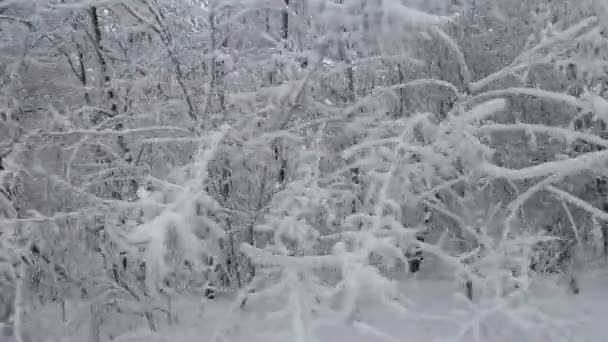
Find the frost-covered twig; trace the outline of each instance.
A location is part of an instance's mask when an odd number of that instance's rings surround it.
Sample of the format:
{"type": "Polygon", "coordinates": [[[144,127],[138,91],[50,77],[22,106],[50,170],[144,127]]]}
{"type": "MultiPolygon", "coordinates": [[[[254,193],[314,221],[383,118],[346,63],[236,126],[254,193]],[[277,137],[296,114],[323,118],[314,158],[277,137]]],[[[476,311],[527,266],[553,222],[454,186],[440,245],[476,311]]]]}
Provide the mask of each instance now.
{"type": "Polygon", "coordinates": [[[34,24],[29,20],[12,16],[0,14],[0,21],[5,20],[3,21],[8,21],[17,22],[22,24],[26,26],[30,29],[32,29],[34,28],[34,24]]]}
{"type": "Polygon", "coordinates": [[[503,242],[507,239],[512,230],[512,226],[517,215],[528,200],[533,196],[539,192],[544,190],[553,183],[557,182],[567,176],[569,174],[563,173],[558,173],[560,174],[553,175],[543,180],[532,186],[522,193],[517,196],[507,207],[508,215],[505,220],[505,224],[506,226],[503,232],[502,236],[503,242]]]}
{"type": "Polygon", "coordinates": [[[554,36],[537,44],[537,45],[523,52],[509,65],[477,81],[470,83],[470,89],[473,94],[478,94],[488,85],[503,78],[508,75],[515,74],[532,66],[537,63],[543,62],[555,62],[555,57],[549,52],[547,57],[534,58],[537,53],[542,50],[550,47],[560,42],[569,40],[574,38],[590,26],[594,25],[597,21],[597,17],[589,17],[554,36]]]}
{"type": "Polygon", "coordinates": [[[554,186],[547,186],[547,190],[556,195],[561,199],[574,205],[588,212],[595,217],[608,222],[608,213],[602,210],[597,208],[585,201],[569,193],[554,186]]]}
{"type": "Polygon", "coordinates": [[[541,50],[559,42],[572,39],[578,35],[584,30],[597,23],[599,18],[592,16],[584,19],[578,23],[565,30],[554,36],[540,43],[532,48],[524,52],[514,60],[514,63],[521,63],[525,61],[530,59],[534,54],[541,50]]]}
{"type": "Polygon", "coordinates": [[[575,221],[570,209],[563,199],[561,199],[560,202],[566,213],[575,237],[578,246],[582,243],[578,226],[575,221]]]}

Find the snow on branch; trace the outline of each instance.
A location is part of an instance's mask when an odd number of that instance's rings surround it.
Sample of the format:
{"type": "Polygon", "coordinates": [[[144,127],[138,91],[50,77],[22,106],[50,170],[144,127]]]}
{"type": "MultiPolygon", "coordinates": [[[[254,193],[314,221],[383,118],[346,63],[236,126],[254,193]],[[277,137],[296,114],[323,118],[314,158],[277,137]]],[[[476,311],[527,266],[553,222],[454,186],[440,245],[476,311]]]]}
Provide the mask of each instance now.
{"type": "Polygon", "coordinates": [[[597,22],[597,17],[591,17],[583,20],[577,24],[536,45],[530,49],[523,52],[509,65],[477,81],[470,83],[470,91],[475,94],[479,92],[490,83],[497,81],[508,75],[513,75],[520,71],[530,67],[535,64],[542,63],[555,62],[555,57],[550,53],[544,57],[537,57],[534,55],[541,50],[549,47],[555,44],[574,38],[586,29],[597,22]]]}
{"type": "Polygon", "coordinates": [[[454,20],[456,16],[444,16],[431,14],[405,5],[399,0],[386,0],[381,2],[385,15],[387,15],[387,20],[394,20],[414,28],[418,28],[433,25],[442,25],[450,22],[454,20]]]}
{"type": "Polygon", "coordinates": [[[174,200],[168,205],[158,203],[163,196],[145,196],[133,204],[141,208],[152,206],[162,207],[160,211],[154,210],[150,220],[141,224],[133,231],[129,233],[125,240],[132,245],[145,245],[143,256],[149,266],[146,270],[146,281],[152,290],[159,285],[162,279],[170,270],[164,257],[167,248],[165,240],[170,231],[178,233],[183,253],[192,260],[197,260],[197,254],[204,250],[204,245],[197,236],[197,232],[200,227],[206,227],[212,234],[218,238],[224,235],[224,231],[212,220],[199,213],[199,204],[208,210],[219,209],[219,205],[205,190],[205,181],[209,175],[208,170],[208,164],[216,154],[221,143],[230,129],[229,125],[223,125],[219,130],[208,133],[209,142],[200,145],[195,159],[190,165],[183,185],[171,188],[175,193],[174,200]]]}
{"type": "Polygon", "coordinates": [[[383,87],[384,89],[397,90],[405,88],[429,86],[429,85],[434,86],[446,88],[452,90],[455,94],[459,94],[459,91],[457,87],[451,83],[446,81],[434,79],[418,79],[411,81],[407,82],[393,85],[387,87],[383,87]]]}
{"type": "Polygon", "coordinates": [[[529,60],[533,57],[535,53],[554,44],[564,41],[572,39],[578,35],[583,31],[598,22],[598,17],[593,16],[583,20],[577,24],[540,43],[532,48],[524,52],[514,60],[514,64],[520,63],[524,63],[529,60]]]}
{"type": "Polygon", "coordinates": [[[465,113],[461,118],[463,120],[467,123],[471,123],[483,120],[490,116],[494,115],[498,112],[505,110],[506,106],[506,101],[503,99],[495,99],[483,103],[478,105],[474,107],[470,110],[465,113]]]}
{"type": "Polygon", "coordinates": [[[17,213],[13,206],[13,205],[9,199],[4,195],[2,191],[0,191],[0,214],[4,214],[7,218],[12,219],[17,217],[17,213]]]}
{"type": "MultiPolygon", "coordinates": [[[[457,14],[450,16],[435,15],[412,7],[405,4],[399,0],[385,0],[378,3],[376,9],[380,11],[384,14],[386,20],[390,22],[399,23],[407,27],[414,28],[421,28],[433,25],[440,25],[448,23],[454,20],[457,14]]],[[[307,5],[311,8],[321,8],[330,13],[329,18],[340,21],[345,19],[336,17],[342,16],[348,14],[349,6],[353,7],[360,2],[339,2],[324,0],[310,0],[307,5]]],[[[362,4],[368,1],[366,0],[361,1],[362,4]]]]}
{"type": "Polygon", "coordinates": [[[4,227],[8,227],[12,225],[23,223],[50,223],[55,224],[60,221],[73,218],[77,218],[82,217],[86,215],[97,213],[99,212],[99,208],[93,207],[92,208],[82,209],[74,211],[68,212],[56,212],[49,216],[44,215],[38,212],[33,210],[29,210],[29,213],[33,216],[24,218],[17,218],[15,215],[13,218],[3,219],[0,220],[0,225],[4,227]]]}
{"type": "Polygon", "coordinates": [[[96,135],[123,135],[130,134],[145,133],[159,131],[173,131],[191,134],[191,131],[180,127],[162,126],[151,126],[147,127],[142,127],[120,130],[109,130],[111,129],[103,130],[86,129],[78,130],[79,129],[62,132],[49,132],[45,135],[54,136],[62,136],[79,134],[96,135]]]}
{"type": "Polygon", "coordinates": [[[512,169],[501,167],[485,162],[480,165],[479,170],[495,178],[503,178],[513,180],[523,180],[563,173],[573,174],[577,172],[590,169],[595,165],[605,160],[608,156],[608,151],[600,151],[598,152],[589,152],[578,157],[561,160],[552,161],[520,169],[512,169]]]}
{"type": "Polygon", "coordinates": [[[507,235],[512,229],[512,224],[517,216],[517,214],[529,199],[539,192],[544,190],[553,183],[557,182],[562,179],[567,175],[565,174],[558,174],[547,178],[543,180],[532,186],[525,191],[519,195],[507,206],[508,214],[506,221],[506,228],[503,234],[503,239],[506,239],[507,235]]]}
{"type": "Polygon", "coordinates": [[[242,243],[240,246],[240,251],[247,255],[256,264],[262,266],[290,267],[307,268],[307,269],[323,267],[329,267],[338,268],[342,267],[344,260],[334,255],[306,256],[291,256],[271,253],[258,248],[254,247],[247,243],[242,243]]]}
{"type": "Polygon", "coordinates": [[[520,96],[532,96],[541,99],[554,101],[560,103],[566,104],[578,109],[586,109],[589,107],[587,103],[573,96],[562,93],[555,92],[534,88],[526,88],[515,87],[490,91],[474,96],[471,100],[472,102],[481,101],[491,98],[499,97],[520,96]]]}
{"type": "Polygon", "coordinates": [[[446,33],[437,26],[433,26],[428,30],[432,35],[444,42],[447,46],[454,54],[458,63],[463,84],[467,90],[472,79],[471,73],[466,61],[466,59],[464,54],[457,43],[446,33]]]}
{"type": "Polygon", "coordinates": [[[483,78],[477,81],[469,83],[469,90],[472,94],[476,94],[482,91],[484,87],[505,77],[509,75],[516,75],[520,71],[530,66],[528,63],[524,65],[519,65],[511,67],[506,67],[483,78]]]}
{"type": "Polygon", "coordinates": [[[157,33],[157,34],[162,35],[162,29],[160,28],[153,22],[140,13],[128,4],[125,2],[121,2],[121,5],[134,17],[143,24],[147,25],[148,27],[157,33]]]}
{"type": "Polygon", "coordinates": [[[61,9],[68,9],[77,10],[90,8],[92,6],[97,6],[99,7],[104,6],[108,6],[116,4],[117,0],[81,0],[74,2],[66,2],[62,1],[61,3],[50,3],[46,5],[50,8],[61,9]]]}
{"type": "Polygon", "coordinates": [[[560,138],[567,142],[573,142],[577,140],[585,141],[585,142],[608,148],[608,140],[603,139],[595,135],[559,127],[555,127],[537,124],[516,123],[514,124],[490,124],[475,128],[474,131],[480,134],[485,134],[497,132],[519,131],[532,132],[538,134],[546,134],[552,137],[560,138]]]}
{"type": "Polygon", "coordinates": [[[29,29],[33,29],[34,27],[33,23],[31,21],[24,19],[11,16],[4,15],[0,15],[0,21],[4,20],[9,21],[17,22],[26,25],[29,29]]]}
{"type": "Polygon", "coordinates": [[[413,198],[414,201],[422,201],[427,199],[430,197],[435,195],[444,190],[450,189],[452,187],[461,183],[466,182],[468,178],[466,176],[462,176],[454,179],[448,180],[441,183],[428,190],[425,191],[418,195],[413,198]]]}
{"type": "Polygon", "coordinates": [[[575,241],[580,245],[582,243],[578,226],[575,221],[570,209],[569,208],[567,203],[562,199],[560,202],[566,213],[568,219],[570,223],[570,226],[573,231],[575,237],[575,241]]]}
{"type": "Polygon", "coordinates": [[[562,200],[570,203],[588,212],[595,217],[608,222],[608,213],[600,209],[595,207],[589,203],[569,193],[554,186],[547,186],[546,189],[550,192],[557,196],[562,200]]]}

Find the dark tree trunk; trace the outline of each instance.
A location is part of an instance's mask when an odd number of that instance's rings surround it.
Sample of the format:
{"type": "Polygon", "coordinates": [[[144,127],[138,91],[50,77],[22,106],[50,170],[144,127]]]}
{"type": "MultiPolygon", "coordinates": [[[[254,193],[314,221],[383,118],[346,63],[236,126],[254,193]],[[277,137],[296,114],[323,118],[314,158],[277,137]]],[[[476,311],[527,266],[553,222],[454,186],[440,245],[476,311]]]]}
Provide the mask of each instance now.
{"type": "Polygon", "coordinates": [[[289,11],[288,7],[290,3],[290,0],[284,0],[285,5],[285,9],[282,11],[281,15],[282,19],[281,36],[284,40],[288,39],[289,29],[289,11]]]}
{"type": "Polygon", "coordinates": [[[469,300],[473,300],[473,285],[472,280],[467,280],[465,283],[465,287],[466,295],[469,300]]]}

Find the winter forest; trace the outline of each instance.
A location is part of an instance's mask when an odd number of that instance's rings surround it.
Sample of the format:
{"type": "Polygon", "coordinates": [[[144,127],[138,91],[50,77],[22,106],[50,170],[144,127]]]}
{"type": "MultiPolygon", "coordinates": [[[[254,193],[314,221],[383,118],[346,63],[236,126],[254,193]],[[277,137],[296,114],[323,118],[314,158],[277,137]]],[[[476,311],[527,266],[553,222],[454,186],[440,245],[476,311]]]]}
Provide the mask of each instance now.
{"type": "Polygon", "coordinates": [[[608,337],[608,209],[608,0],[0,0],[0,342],[414,342],[608,342],[608,337]]]}

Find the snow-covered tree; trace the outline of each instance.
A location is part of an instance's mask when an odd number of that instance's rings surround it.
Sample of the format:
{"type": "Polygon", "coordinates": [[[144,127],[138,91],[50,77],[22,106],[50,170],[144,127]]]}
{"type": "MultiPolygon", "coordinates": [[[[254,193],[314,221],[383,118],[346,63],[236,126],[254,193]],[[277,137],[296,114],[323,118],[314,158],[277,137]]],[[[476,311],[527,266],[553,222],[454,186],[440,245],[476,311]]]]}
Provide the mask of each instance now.
{"type": "Polygon", "coordinates": [[[559,318],[542,307],[534,288],[552,272],[564,273],[574,292],[580,291],[577,273],[608,251],[605,173],[605,82],[606,36],[602,1],[533,0],[481,1],[353,0],[203,1],[150,0],[93,2],[80,0],[0,1],[0,287],[0,319],[18,342],[36,340],[35,316],[49,307],[61,307],[62,322],[52,337],[78,340],[78,331],[88,330],[90,341],[130,337],[125,331],[163,331],[165,324],[181,324],[180,299],[202,296],[212,285],[219,303],[237,291],[230,317],[212,338],[221,339],[247,325],[251,312],[271,313],[263,330],[302,341],[322,340],[323,325],[346,326],[381,339],[401,339],[373,319],[375,308],[388,309],[405,321],[428,319],[414,307],[415,295],[401,288],[413,282],[453,280],[463,312],[442,312],[436,324],[457,327],[456,339],[484,341],[483,331],[499,325],[522,339],[549,329],[555,338],[559,318]],[[412,254],[424,257],[419,274],[412,277],[412,254]]]}

